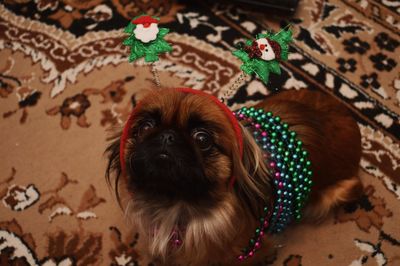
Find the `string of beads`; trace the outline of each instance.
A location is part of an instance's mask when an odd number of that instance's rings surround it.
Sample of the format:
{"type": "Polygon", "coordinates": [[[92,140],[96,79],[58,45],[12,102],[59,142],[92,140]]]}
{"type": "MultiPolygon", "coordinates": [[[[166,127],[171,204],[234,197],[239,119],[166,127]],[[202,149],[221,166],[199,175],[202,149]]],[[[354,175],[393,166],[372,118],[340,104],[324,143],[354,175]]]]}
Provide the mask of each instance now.
{"type": "Polygon", "coordinates": [[[254,237],[250,239],[248,247],[242,250],[242,254],[238,256],[238,260],[241,261],[253,256],[257,250],[261,247],[261,240],[265,233],[280,233],[294,220],[301,220],[301,212],[310,193],[312,184],[312,179],[311,163],[308,159],[308,152],[304,149],[302,141],[296,138],[296,132],[289,130],[288,124],[281,122],[280,116],[273,116],[271,112],[266,112],[261,109],[243,107],[238,111],[233,113],[239,121],[245,122],[264,154],[265,161],[271,171],[274,195],[272,195],[273,203],[269,206],[264,207],[262,216],[259,220],[260,224],[255,231],[254,237]]]}

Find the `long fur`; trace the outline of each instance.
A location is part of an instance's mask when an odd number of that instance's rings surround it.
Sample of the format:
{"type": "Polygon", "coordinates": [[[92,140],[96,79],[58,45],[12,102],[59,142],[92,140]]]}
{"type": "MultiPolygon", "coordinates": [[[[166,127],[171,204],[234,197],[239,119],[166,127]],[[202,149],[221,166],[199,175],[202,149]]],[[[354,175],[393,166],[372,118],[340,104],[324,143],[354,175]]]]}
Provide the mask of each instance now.
{"type": "Polygon", "coordinates": [[[126,188],[125,176],[122,178],[119,157],[119,138],[115,138],[106,151],[109,157],[109,161],[106,173],[108,183],[114,187],[119,203],[125,211],[126,218],[146,234],[150,253],[154,257],[160,259],[165,263],[172,261],[193,261],[200,265],[207,262],[203,259],[210,257],[218,258],[222,254],[230,253],[235,254],[240,252],[240,248],[247,243],[248,239],[242,239],[243,234],[247,235],[249,230],[252,226],[262,210],[263,202],[269,202],[270,188],[270,179],[268,169],[262,157],[262,152],[246,128],[242,126],[244,137],[244,155],[241,159],[237,152],[232,155],[234,163],[232,173],[236,179],[235,186],[222,197],[226,197],[211,209],[202,209],[183,202],[173,204],[169,202],[157,202],[142,198],[138,195],[133,195],[133,198],[129,199],[130,195],[126,188]],[[170,246],[171,234],[181,223],[187,223],[182,246],[172,252],[170,246]],[[126,202],[120,194],[127,196],[126,202]]]}
{"type": "MultiPolygon", "coordinates": [[[[109,162],[106,173],[108,182],[115,188],[118,201],[130,219],[146,234],[150,254],[168,265],[179,263],[186,265],[206,265],[210,257],[226,265],[235,265],[235,257],[248,242],[258,221],[263,206],[270,202],[272,193],[270,173],[263,157],[263,153],[246,127],[242,125],[244,152],[242,159],[239,154],[237,145],[233,145],[229,155],[231,171],[224,171],[226,186],[217,191],[218,201],[209,207],[184,202],[154,201],[140,195],[132,195],[128,188],[126,176],[122,176],[119,159],[119,140],[117,136],[106,151],[109,157],[109,162]],[[170,243],[174,231],[180,232],[183,243],[179,248],[171,248],[170,243]],[[236,181],[233,187],[228,187],[229,179],[233,175],[236,181]]],[[[299,139],[303,141],[305,147],[309,152],[314,173],[314,187],[304,214],[312,221],[318,221],[324,218],[331,209],[342,203],[356,199],[362,193],[362,186],[357,174],[361,151],[360,134],[357,125],[342,105],[330,97],[320,93],[305,91],[298,92],[283,92],[269,98],[258,106],[279,116],[290,125],[290,129],[296,131],[299,139]]],[[[205,108],[207,117],[214,117],[223,124],[221,117],[205,108]]],[[[173,96],[173,107],[181,104],[182,99],[173,96]]],[[[219,141],[232,142],[231,137],[219,141]]],[[[160,96],[162,100],[168,103],[168,98],[160,96]]],[[[208,108],[209,102],[200,102],[208,108]]],[[[189,99],[192,103],[199,99],[189,99]]],[[[169,109],[168,113],[175,113],[169,109]]],[[[229,131],[229,126],[224,127],[229,131]]],[[[154,100],[151,105],[158,101],[154,100]]],[[[226,161],[223,165],[228,165],[226,161]]]]}
{"type": "Polygon", "coordinates": [[[242,202],[244,208],[248,209],[255,218],[259,215],[263,206],[270,201],[271,192],[271,188],[270,184],[271,180],[269,170],[264,160],[262,151],[254,139],[251,133],[241,124],[244,143],[244,153],[242,158],[235,156],[233,158],[234,164],[234,172],[236,176],[235,192],[240,202],[242,202]]]}

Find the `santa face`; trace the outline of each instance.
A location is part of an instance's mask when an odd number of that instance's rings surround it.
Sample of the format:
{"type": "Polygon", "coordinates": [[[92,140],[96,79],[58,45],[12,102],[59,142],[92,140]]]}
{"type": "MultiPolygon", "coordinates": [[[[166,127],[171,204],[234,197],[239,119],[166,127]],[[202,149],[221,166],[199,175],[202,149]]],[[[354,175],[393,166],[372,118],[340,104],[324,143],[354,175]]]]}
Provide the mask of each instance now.
{"type": "Polygon", "coordinates": [[[144,43],[147,43],[156,39],[159,31],[158,26],[156,23],[147,23],[143,24],[137,24],[135,30],[134,29],[135,38],[136,38],[144,43]]]}
{"type": "Polygon", "coordinates": [[[261,52],[262,53],[261,58],[264,60],[268,61],[272,60],[276,58],[276,56],[270,44],[266,38],[262,38],[257,40],[256,41],[261,52]]]}

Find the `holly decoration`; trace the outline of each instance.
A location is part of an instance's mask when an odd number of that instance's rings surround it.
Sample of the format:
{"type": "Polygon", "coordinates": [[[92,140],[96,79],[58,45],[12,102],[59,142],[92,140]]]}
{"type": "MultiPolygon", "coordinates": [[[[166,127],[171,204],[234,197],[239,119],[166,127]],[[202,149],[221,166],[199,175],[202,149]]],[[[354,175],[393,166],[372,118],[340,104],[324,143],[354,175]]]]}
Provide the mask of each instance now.
{"type": "Polygon", "coordinates": [[[129,62],[131,62],[143,57],[144,57],[145,62],[154,62],[159,60],[159,54],[172,51],[171,45],[167,43],[164,39],[165,35],[170,31],[166,28],[159,28],[158,26],[159,18],[154,16],[140,15],[141,16],[134,17],[124,30],[124,32],[131,35],[123,41],[123,45],[130,46],[131,50],[129,58],[129,62]]]}
{"type": "Polygon", "coordinates": [[[266,84],[268,83],[270,72],[277,74],[281,73],[279,61],[286,61],[288,58],[289,48],[289,44],[292,40],[292,31],[284,29],[275,34],[271,33],[258,34],[255,40],[246,40],[245,44],[241,46],[238,50],[233,51],[233,55],[239,58],[243,63],[240,68],[245,73],[250,75],[254,73],[266,84]]]}

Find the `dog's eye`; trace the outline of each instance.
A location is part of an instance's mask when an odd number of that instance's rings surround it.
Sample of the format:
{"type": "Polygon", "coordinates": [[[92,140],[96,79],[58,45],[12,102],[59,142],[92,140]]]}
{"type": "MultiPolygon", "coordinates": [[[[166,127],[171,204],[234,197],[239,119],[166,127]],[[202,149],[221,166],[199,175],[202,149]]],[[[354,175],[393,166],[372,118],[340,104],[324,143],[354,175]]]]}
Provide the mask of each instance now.
{"type": "Polygon", "coordinates": [[[192,133],[192,136],[195,141],[201,150],[205,151],[210,149],[212,147],[213,143],[211,135],[207,132],[203,130],[197,130],[192,133]]]}
{"type": "Polygon", "coordinates": [[[147,120],[146,120],[142,122],[139,126],[139,134],[140,134],[150,129],[154,128],[156,124],[155,120],[151,119],[147,120]]]}

